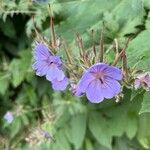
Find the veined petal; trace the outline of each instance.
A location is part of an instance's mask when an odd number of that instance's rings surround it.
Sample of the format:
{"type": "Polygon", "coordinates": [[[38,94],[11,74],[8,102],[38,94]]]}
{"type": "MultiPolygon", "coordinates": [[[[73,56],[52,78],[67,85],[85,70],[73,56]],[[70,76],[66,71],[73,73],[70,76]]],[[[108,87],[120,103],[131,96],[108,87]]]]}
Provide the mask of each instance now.
{"type": "Polygon", "coordinates": [[[51,55],[49,51],[49,49],[46,45],[42,43],[39,43],[35,46],[34,51],[34,56],[35,60],[47,60],[51,55]]]}
{"type": "Polygon", "coordinates": [[[104,69],[104,74],[107,76],[117,80],[121,80],[123,76],[122,73],[122,71],[116,67],[112,66],[108,66],[108,67],[104,69]]]}
{"type": "Polygon", "coordinates": [[[86,95],[89,101],[93,103],[101,103],[99,102],[103,101],[104,98],[103,95],[101,88],[101,84],[99,80],[93,80],[89,85],[87,89],[86,90],[86,95]]]}
{"type": "Polygon", "coordinates": [[[86,71],[90,72],[95,73],[103,71],[103,70],[109,66],[108,64],[101,63],[97,63],[93,65],[86,71]]]}
{"type": "Polygon", "coordinates": [[[115,80],[111,78],[106,78],[104,84],[102,84],[102,91],[103,95],[105,98],[110,99],[117,95],[121,92],[121,87],[118,81],[115,80]]]}
{"type": "Polygon", "coordinates": [[[46,79],[50,81],[56,80],[55,79],[59,81],[63,80],[65,76],[63,71],[59,69],[56,65],[51,65],[51,67],[50,65],[46,75],[46,79]]]}
{"type": "Polygon", "coordinates": [[[87,72],[85,73],[84,74],[81,78],[78,84],[77,85],[81,92],[85,92],[85,90],[86,90],[88,86],[92,81],[93,80],[95,79],[93,75],[91,73],[87,72]]]}
{"type": "Polygon", "coordinates": [[[49,67],[48,66],[44,61],[36,61],[32,66],[33,70],[37,71],[36,72],[36,75],[41,76],[42,76],[46,75],[49,67]]]}
{"type": "Polygon", "coordinates": [[[60,81],[56,80],[56,79],[52,81],[52,88],[55,90],[65,90],[69,82],[68,83],[68,78],[65,77],[64,79],[60,81]]]}

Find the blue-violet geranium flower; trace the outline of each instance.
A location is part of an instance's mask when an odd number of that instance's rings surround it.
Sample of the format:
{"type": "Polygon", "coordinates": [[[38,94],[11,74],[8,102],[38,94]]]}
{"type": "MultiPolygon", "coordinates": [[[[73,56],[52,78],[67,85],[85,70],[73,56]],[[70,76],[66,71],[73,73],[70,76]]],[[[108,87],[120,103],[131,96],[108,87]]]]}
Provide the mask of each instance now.
{"type": "Polygon", "coordinates": [[[36,75],[41,76],[46,76],[46,79],[50,81],[51,81],[53,89],[58,90],[65,90],[68,84],[68,79],[65,75],[62,69],[62,64],[61,60],[59,56],[55,56],[53,55],[49,52],[49,48],[44,44],[42,43],[38,43],[35,47],[35,48],[33,53],[35,62],[32,67],[36,72],[36,75]]]}
{"type": "Polygon", "coordinates": [[[121,86],[118,81],[118,80],[122,80],[122,71],[116,67],[103,63],[98,63],[93,65],[88,69],[87,69],[76,86],[76,89],[73,91],[76,96],[81,96],[82,94],[86,94],[87,99],[91,102],[94,103],[99,103],[104,100],[104,98],[110,99],[117,95],[121,92],[121,86]]]}

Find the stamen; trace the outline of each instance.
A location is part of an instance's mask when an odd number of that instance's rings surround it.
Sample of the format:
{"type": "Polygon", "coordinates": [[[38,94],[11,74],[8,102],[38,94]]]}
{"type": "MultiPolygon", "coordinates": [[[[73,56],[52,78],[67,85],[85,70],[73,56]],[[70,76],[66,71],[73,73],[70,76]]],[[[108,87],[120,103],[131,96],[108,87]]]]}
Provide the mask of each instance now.
{"type": "Polygon", "coordinates": [[[102,84],[104,83],[102,79],[100,77],[99,79],[102,84]]]}

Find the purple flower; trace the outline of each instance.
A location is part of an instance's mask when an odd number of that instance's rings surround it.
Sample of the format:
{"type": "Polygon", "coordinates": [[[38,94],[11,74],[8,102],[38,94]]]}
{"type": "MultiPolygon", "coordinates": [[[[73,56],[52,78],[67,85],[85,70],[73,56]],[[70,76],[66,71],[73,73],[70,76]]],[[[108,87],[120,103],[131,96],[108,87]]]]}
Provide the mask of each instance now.
{"type": "Polygon", "coordinates": [[[44,76],[46,75],[49,68],[50,59],[51,55],[49,52],[49,50],[47,46],[41,43],[38,43],[35,47],[33,54],[34,56],[35,62],[32,66],[32,68],[36,71],[36,75],[40,76],[44,76]]]}
{"type": "Polygon", "coordinates": [[[119,94],[121,90],[121,87],[118,81],[116,80],[121,80],[122,78],[122,74],[121,70],[115,67],[111,66],[110,66],[107,64],[102,63],[98,63],[94,65],[93,65],[84,73],[79,82],[75,90],[75,94],[76,96],[80,96],[83,93],[85,93],[89,101],[93,103],[98,103],[102,101],[103,101],[104,98],[110,99],[119,94]]]}
{"type": "Polygon", "coordinates": [[[34,51],[34,56],[35,62],[32,67],[36,72],[36,75],[41,76],[46,76],[46,79],[52,82],[52,85],[53,89],[58,90],[63,90],[67,87],[68,83],[68,79],[66,78],[64,73],[62,69],[62,64],[61,60],[59,56],[55,56],[53,55],[49,52],[49,48],[44,44],[42,43],[38,43],[35,48],[34,51]]]}
{"type": "Polygon", "coordinates": [[[6,112],[5,116],[4,114],[4,119],[9,123],[11,123],[12,122],[14,118],[12,112],[8,112],[10,111],[6,112]]]}
{"type": "Polygon", "coordinates": [[[150,89],[150,73],[149,72],[145,72],[147,73],[139,74],[136,78],[134,84],[135,89],[139,89],[139,88],[143,87],[148,90],[150,89]]]}
{"type": "Polygon", "coordinates": [[[68,78],[65,77],[64,79],[59,81],[60,80],[56,80],[56,79],[52,81],[52,86],[54,90],[65,90],[68,84],[68,78]]]}
{"type": "Polygon", "coordinates": [[[62,63],[59,57],[57,56],[50,56],[49,65],[48,66],[48,70],[46,76],[47,80],[51,81],[56,80],[60,81],[64,80],[65,76],[63,71],[62,70],[62,63]]]}

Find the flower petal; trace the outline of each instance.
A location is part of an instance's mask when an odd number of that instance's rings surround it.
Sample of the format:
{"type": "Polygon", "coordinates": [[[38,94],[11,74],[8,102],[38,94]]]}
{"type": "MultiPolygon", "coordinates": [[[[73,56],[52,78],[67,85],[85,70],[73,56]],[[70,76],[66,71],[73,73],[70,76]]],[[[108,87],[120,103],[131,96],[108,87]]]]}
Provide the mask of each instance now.
{"type": "Polygon", "coordinates": [[[77,87],[78,87],[80,92],[82,93],[85,92],[85,91],[90,83],[91,83],[94,78],[94,77],[91,73],[88,72],[84,73],[84,74],[81,78],[78,84],[77,83],[77,87]]]}
{"type": "Polygon", "coordinates": [[[12,112],[9,112],[9,111],[4,115],[4,119],[9,123],[11,123],[14,119],[12,112]]]}
{"type": "Polygon", "coordinates": [[[121,87],[118,81],[115,80],[111,78],[105,78],[105,81],[103,85],[102,83],[102,88],[101,89],[104,97],[108,99],[110,99],[117,95],[121,92],[121,87]]]}
{"type": "Polygon", "coordinates": [[[35,46],[34,51],[34,58],[37,60],[46,60],[50,57],[48,56],[52,56],[51,55],[49,51],[49,49],[45,44],[41,43],[39,43],[35,46]]]}
{"type": "Polygon", "coordinates": [[[141,87],[141,83],[140,79],[136,79],[134,82],[134,85],[135,89],[139,89],[141,87]]]}
{"type": "Polygon", "coordinates": [[[61,60],[59,56],[50,56],[49,58],[50,62],[52,62],[58,65],[61,65],[62,64],[61,60]]]}
{"type": "Polygon", "coordinates": [[[55,79],[59,81],[63,80],[65,76],[63,71],[59,69],[56,65],[53,65],[49,66],[49,67],[46,77],[47,80],[51,81],[55,80],[55,79]]]}
{"type": "Polygon", "coordinates": [[[148,88],[150,88],[150,74],[148,73],[146,73],[145,78],[144,80],[147,85],[148,88]]]}
{"type": "Polygon", "coordinates": [[[36,75],[41,76],[43,76],[47,74],[48,69],[48,65],[43,61],[36,61],[32,66],[33,70],[37,71],[36,72],[36,75]]]}
{"type": "Polygon", "coordinates": [[[122,71],[116,67],[110,66],[108,66],[108,67],[104,69],[104,71],[105,75],[117,80],[121,80],[123,76],[122,73],[122,71]]]}
{"type": "Polygon", "coordinates": [[[65,77],[64,79],[60,81],[56,80],[53,80],[52,83],[52,88],[55,90],[65,90],[68,84],[68,78],[65,77]]]}
{"type": "Polygon", "coordinates": [[[89,72],[95,73],[100,72],[102,71],[110,65],[103,63],[96,63],[96,64],[91,66],[88,70],[88,72],[89,72]]]}
{"type": "Polygon", "coordinates": [[[89,85],[86,91],[86,95],[89,101],[93,103],[101,103],[99,102],[103,101],[104,97],[103,98],[103,94],[101,90],[101,84],[99,80],[93,80],[89,85]]]}

